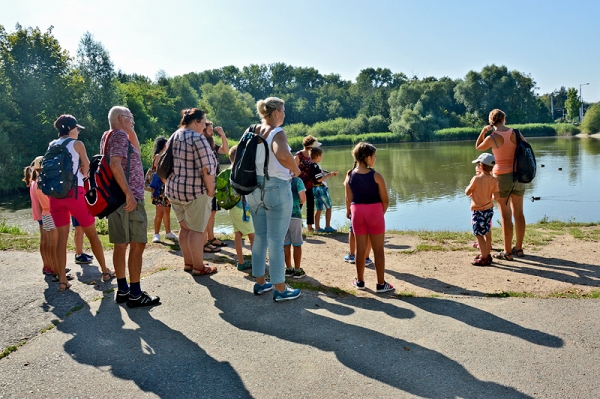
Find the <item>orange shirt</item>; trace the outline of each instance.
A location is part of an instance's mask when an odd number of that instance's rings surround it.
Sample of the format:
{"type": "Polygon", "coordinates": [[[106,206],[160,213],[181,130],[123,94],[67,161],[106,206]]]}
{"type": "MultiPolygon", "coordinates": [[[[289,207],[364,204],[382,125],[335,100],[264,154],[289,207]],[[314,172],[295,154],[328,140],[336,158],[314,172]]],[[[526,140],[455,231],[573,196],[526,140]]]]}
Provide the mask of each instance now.
{"type": "Polygon", "coordinates": [[[496,194],[499,190],[498,182],[496,178],[489,174],[479,174],[473,177],[469,185],[464,192],[471,198],[471,210],[480,210],[480,211],[489,209],[493,207],[492,199],[495,192],[496,194]]]}
{"type": "Polygon", "coordinates": [[[504,138],[504,142],[498,149],[492,144],[492,150],[495,160],[495,165],[493,170],[493,174],[496,175],[512,173],[513,169],[514,156],[516,148],[516,144],[512,143],[510,139],[514,129],[510,129],[503,132],[495,131],[494,133],[504,138]]]}

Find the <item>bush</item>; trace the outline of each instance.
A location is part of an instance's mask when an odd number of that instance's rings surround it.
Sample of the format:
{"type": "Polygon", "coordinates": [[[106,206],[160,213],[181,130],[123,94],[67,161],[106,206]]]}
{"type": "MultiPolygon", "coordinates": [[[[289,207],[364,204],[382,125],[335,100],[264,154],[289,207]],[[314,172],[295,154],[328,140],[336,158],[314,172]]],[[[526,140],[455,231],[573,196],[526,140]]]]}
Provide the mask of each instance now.
{"type": "MultiPolygon", "coordinates": [[[[510,125],[510,127],[517,129],[526,137],[538,137],[562,135],[564,136],[576,134],[580,131],[578,128],[570,124],[548,124],[537,123],[531,124],[510,125]]],[[[460,127],[462,128],[451,128],[438,130],[434,132],[433,142],[434,141],[467,140],[476,140],[481,130],[481,128],[460,127]]]]}
{"type": "Polygon", "coordinates": [[[283,128],[288,138],[297,137],[305,137],[310,128],[311,127],[303,123],[296,123],[294,124],[284,125],[283,128]]]}
{"type": "Polygon", "coordinates": [[[384,132],[389,130],[389,121],[384,117],[380,115],[376,115],[369,118],[368,119],[368,132],[384,132]]]}
{"type": "MultiPolygon", "coordinates": [[[[350,134],[342,134],[320,138],[319,141],[323,143],[323,146],[331,146],[352,145],[362,141],[371,143],[372,144],[391,143],[406,142],[410,140],[409,135],[399,135],[389,132],[381,132],[377,133],[365,133],[356,135],[350,134]]],[[[294,152],[302,149],[302,137],[294,137],[287,140],[294,152]]]]}
{"type": "Polygon", "coordinates": [[[592,134],[600,132],[600,103],[595,103],[588,109],[584,116],[583,120],[581,124],[581,131],[588,134],[592,134]]]}

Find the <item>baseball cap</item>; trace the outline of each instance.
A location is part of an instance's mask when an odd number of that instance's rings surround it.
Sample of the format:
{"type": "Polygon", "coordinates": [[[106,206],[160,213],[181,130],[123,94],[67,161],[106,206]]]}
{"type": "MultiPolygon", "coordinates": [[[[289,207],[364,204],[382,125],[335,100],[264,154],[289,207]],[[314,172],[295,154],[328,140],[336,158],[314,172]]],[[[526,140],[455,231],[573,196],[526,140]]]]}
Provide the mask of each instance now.
{"type": "Polygon", "coordinates": [[[66,115],[62,122],[62,127],[63,129],[68,128],[78,127],[79,129],[83,130],[86,128],[80,125],[79,125],[75,117],[74,117],[70,115],[66,115]]]}
{"type": "Polygon", "coordinates": [[[495,162],[495,159],[493,155],[489,153],[482,153],[477,159],[472,161],[472,163],[479,163],[490,166],[494,166],[495,162]]]}

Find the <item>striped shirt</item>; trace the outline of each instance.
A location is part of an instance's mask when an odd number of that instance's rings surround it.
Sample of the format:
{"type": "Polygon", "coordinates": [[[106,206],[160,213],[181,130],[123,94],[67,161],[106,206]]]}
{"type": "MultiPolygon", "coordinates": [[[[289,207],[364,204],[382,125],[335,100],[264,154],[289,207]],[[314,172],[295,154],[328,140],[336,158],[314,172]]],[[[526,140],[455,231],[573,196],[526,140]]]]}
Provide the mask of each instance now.
{"type": "Polygon", "coordinates": [[[206,194],[207,190],[203,178],[203,169],[205,166],[213,177],[216,175],[217,163],[213,151],[208,142],[204,136],[190,129],[180,128],[173,135],[171,144],[173,147],[173,172],[168,178],[165,185],[165,195],[170,198],[183,202],[190,202],[204,194],[206,194]]]}

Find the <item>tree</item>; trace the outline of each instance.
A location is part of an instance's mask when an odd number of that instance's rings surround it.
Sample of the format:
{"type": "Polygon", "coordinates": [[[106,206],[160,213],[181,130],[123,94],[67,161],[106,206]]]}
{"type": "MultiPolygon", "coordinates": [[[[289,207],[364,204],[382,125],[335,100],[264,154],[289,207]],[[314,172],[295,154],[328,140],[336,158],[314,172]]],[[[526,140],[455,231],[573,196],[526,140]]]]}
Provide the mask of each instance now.
{"type": "Polygon", "coordinates": [[[584,116],[583,120],[581,124],[581,130],[585,133],[592,134],[600,132],[600,102],[591,105],[587,110],[584,116]]]}
{"type": "Polygon", "coordinates": [[[215,85],[206,84],[201,87],[203,95],[201,101],[202,107],[206,110],[208,119],[212,121],[216,125],[222,126],[226,134],[230,138],[240,138],[247,127],[255,120],[253,114],[252,110],[249,105],[255,101],[246,93],[241,93],[237,91],[230,86],[220,82],[215,85]]]}
{"type": "Polygon", "coordinates": [[[579,117],[579,111],[581,106],[581,102],[579,100],[579,96],[578,92],[576,88],[569,88],[567,91],[567,99],[565,102],[565,106],[567,113],[568,118],[572,121],[579,117]]]}

